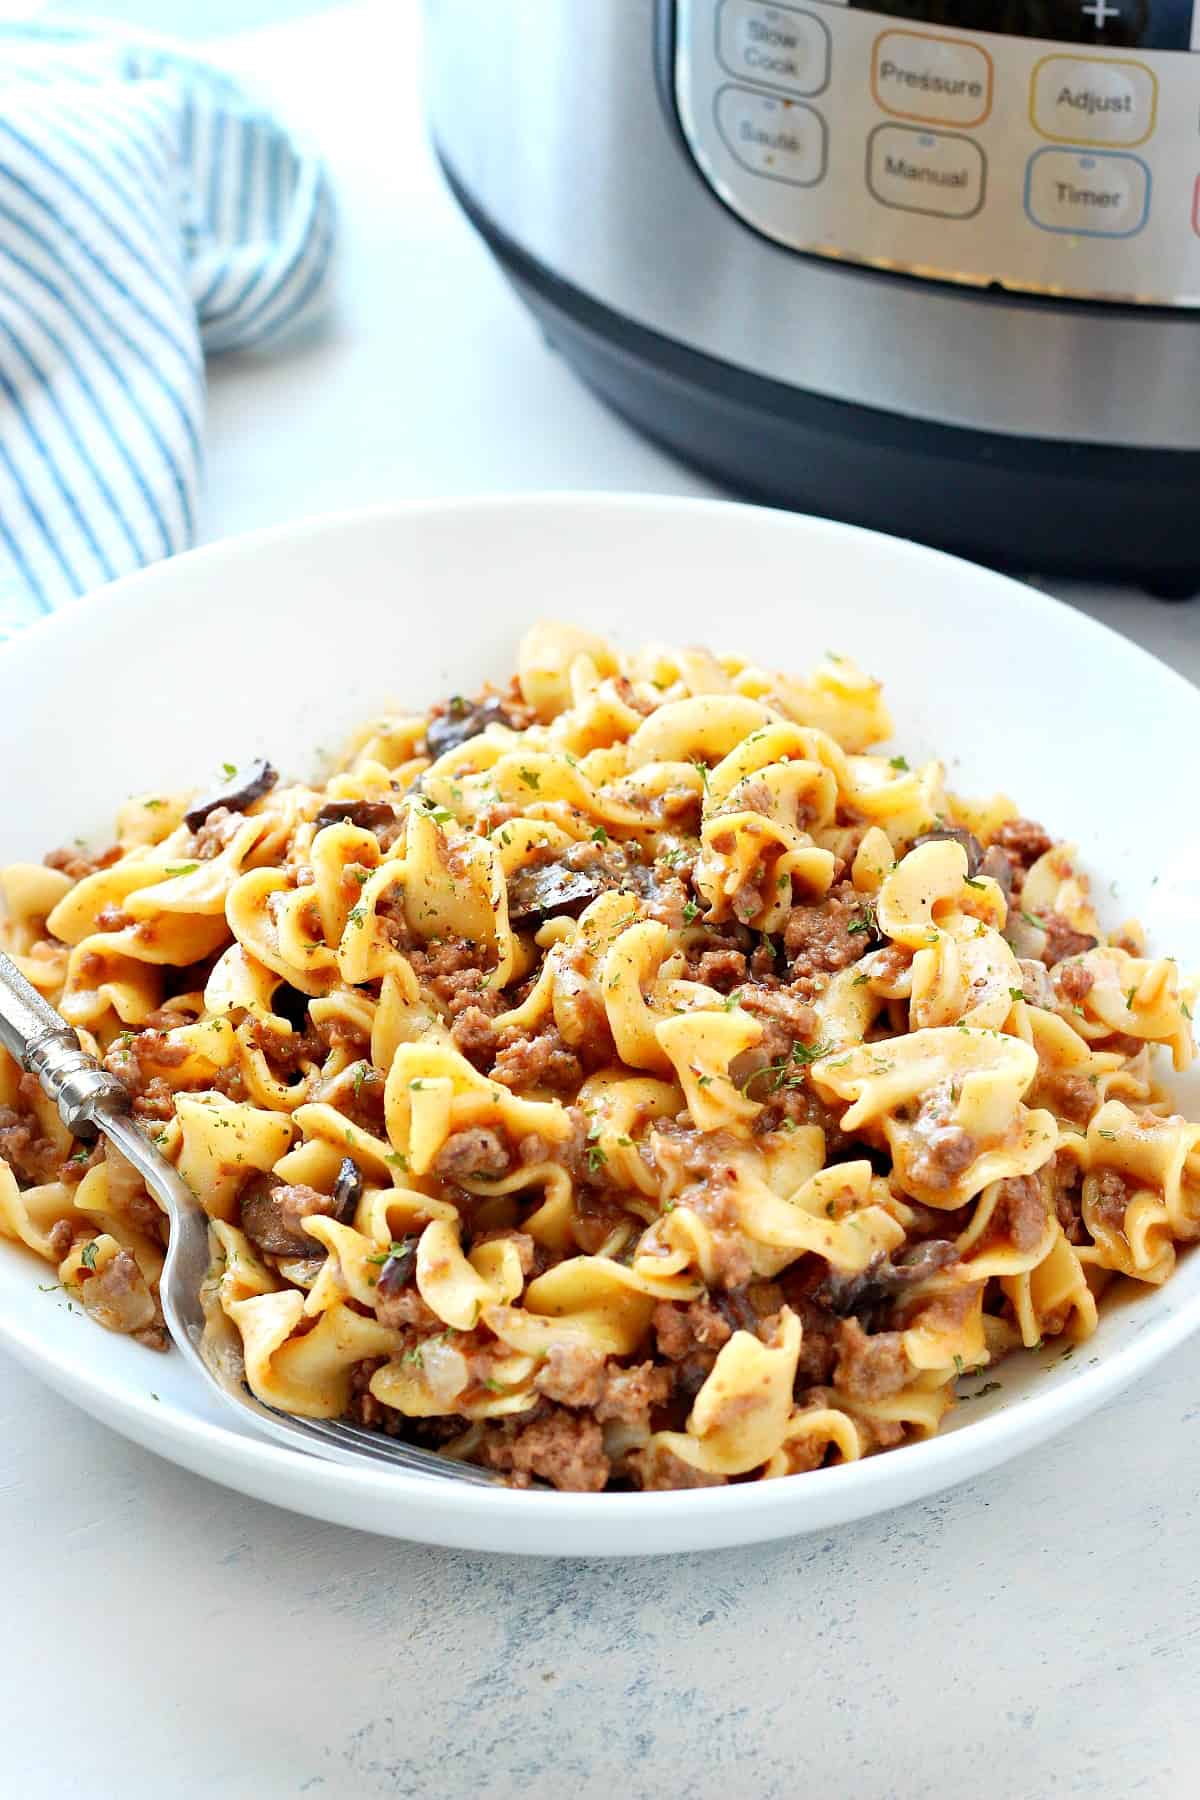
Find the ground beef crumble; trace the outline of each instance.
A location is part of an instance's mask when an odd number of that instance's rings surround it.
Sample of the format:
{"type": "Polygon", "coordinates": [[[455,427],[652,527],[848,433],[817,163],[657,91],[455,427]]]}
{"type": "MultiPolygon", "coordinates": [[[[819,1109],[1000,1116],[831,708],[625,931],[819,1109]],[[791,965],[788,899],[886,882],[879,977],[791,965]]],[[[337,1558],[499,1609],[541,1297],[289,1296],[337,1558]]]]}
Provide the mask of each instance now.
{"type": "Polygon", "coordinates": [[[1022,1254],[1034,1249],[1040,1242],[1045,1229],[1047,1214],[1047,1200],[1037,1176],[1028,1175],[1003,1179],[998,1184],[994,1207],[988,1221],[984,1241],[985,1245],[1009,1244],[1022,1254]]]}
{"type": "Polygon", "coordinates": [[[1040,824],[1025,818],[1015,818],[1007,821],[998,828],[992,840],[994,844],[1005,852],[1013,863],[1022,871],[1026,871],[1043,855],[1053,847],[1053,840],[1040,824]]]}
{"type": "Polygon", "coordinates": [[[904,1350],[902,1333],[887,1331],[869,1337],[855,1317],[840,1322],[837,1339],[837,1358],[834,1375],[834,1388],[853,1399],[870,1402],[888,1397],[903,1388],[912,1377],[913,1371],[904,1350]]]}
{"type": "Polygon", "coordinates": [[[495,1426],[484,1439],[479,1458],[487,1466],[513,1476],[517,1485],[528,1485],[530,1477],[537,1477],[564,1491],[599,1492],[607,1485],[612,1467],[604,1452],[602,1427],[593,1416],[552,1405],[543,1415],[526,1424],[495,1426]]]}
{"type": "Polygon", "coordinates": [[[814,998],[827,986],[830,976],[855,963],[873,946],[870,918],[862,899],[848,882],[839,885],[819,906],[803,905],[793,907],[784,928],[784,947],[791,985],[803,999],[814,998]]]}
{"type": "Polygon", "coordinates": [[[1052,911],[1042,916],[1041,921],[1046,934],[1046,941],[1042,953],[1042,961],[1049,967],[1053,968],[1066,959],[1076,957],[1097,946],[1098,940],[1094,935],[1078,932],[1061,915],[1052,911]]]}

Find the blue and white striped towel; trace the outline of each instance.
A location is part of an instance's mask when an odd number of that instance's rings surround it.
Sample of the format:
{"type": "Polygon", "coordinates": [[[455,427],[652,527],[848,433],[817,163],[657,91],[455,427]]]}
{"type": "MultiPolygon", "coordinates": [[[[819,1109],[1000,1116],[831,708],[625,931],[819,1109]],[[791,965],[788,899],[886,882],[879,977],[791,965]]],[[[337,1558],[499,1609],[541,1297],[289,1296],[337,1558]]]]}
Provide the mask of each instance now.
{"type": "Polygon", "coordinates": [[[177,50],[92,29],[0,23],[0,639],[99,584],[188,545],[193,540],[202,461],[205,352],[261,346],[308,320],[324,294],[332,247],[335,210],[323,165],[220,73],[177,50]]]}

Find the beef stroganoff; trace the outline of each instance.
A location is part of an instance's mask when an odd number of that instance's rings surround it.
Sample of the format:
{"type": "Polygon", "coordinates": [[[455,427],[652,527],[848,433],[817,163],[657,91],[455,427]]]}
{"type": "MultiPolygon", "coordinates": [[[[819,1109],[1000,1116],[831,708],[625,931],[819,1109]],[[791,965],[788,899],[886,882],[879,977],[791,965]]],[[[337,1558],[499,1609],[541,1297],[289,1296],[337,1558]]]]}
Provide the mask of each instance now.
{"type": "MultiPolygon", "coordinates": [[[[1088,1337],[1113,1279],[1160,1285],[1200,1226],[1200,1128],[1170,1111],[1151,1059],[1188,1066],[1194,989],[1169,958],[1148,957],[1136,925],[1103,935],[1075,855],[1001,796],[980,803],[946,792],[943,765],[872,751],[892,730],[878,683],[838,656],[798,680],[735,658],[654,645],[629,655],[572,626],[542,624],[527,634],[509,687],[371,720],[321,785],[283,784],[266,761],[235,770],[199,797],[150,790],[121,807],[114,847],[6,867],[0,944],[130,1090],[135,1112],[208,1211],[213,1262],[203,1294],[209,1346],[266,1404],[310,1418],[346,1417],[505,1473],[570,1489],[689,1487],[801,1473],[936,1433],[964,1375],[982,1379],[1014,1349],[1088,1337]]],[[[166,1226],[137,1178],[111,1150],[75,1146],[35,1083],[0,1052],[0,1230],[53,1264],[62,1287],[101,1325],[165,1346],[157,1292],[166,1226]]]]}

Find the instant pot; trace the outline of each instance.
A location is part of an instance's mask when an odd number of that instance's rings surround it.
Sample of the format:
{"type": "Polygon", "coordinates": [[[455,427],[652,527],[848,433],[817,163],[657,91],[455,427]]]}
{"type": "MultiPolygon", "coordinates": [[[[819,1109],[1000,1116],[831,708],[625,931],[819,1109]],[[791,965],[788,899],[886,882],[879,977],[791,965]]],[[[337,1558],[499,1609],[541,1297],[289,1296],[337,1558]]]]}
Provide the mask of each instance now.
{"type": "Polygon", "coordinates": [[[706,472],[757,498],[868,524],[1009,566],[1144,580],[1163,594],[1192,590],[1200,565],[1200,0],[1141,0],[804,0],[426,0],[427,93],[436,148],[454,193],[548,333],[592,387],[646,433],[706,472]]]}

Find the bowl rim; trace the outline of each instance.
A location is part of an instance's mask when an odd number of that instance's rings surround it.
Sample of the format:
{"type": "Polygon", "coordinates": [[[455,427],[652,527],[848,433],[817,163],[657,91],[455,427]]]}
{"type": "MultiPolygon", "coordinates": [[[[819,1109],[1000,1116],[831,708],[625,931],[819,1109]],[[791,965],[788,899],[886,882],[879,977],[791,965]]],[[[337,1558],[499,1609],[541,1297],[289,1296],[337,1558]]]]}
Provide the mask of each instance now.
{"type": "MultiPolygon", "coordinates": [[[[112,582],[88,596],[83,615],[106,627],[124,610],[159,604],[154,591],[177,580],[179,571],[242,563],[274,548],[432,515],[613,513],[742,519],[760,529],[859,543],[878,554],[924,563],[933,558],[1037,617],[1067,611],[1077,630],[1138,661],[1200,714],[1200,692],[1186,678],[1113,628],[1014,578],[929,546],[837,521],[724,499],[620,491],[550,490],[510,494],[485,493],[383,502],[319,514],[204,544],[112,582]]],[[[1152,1294],[1142,1295],[1139,1310],[1148,1314],[1135,1337],[1095,1363],[1080,1363],[1052,1389],[1023,1396],[959,1428],[861,1459],[805,1473],[803,1492],[828,1502],[845,1493],[847,1520],[952,1484],[1016,1454],[1108,1401],[1200,1328],[1200,1289],[1154,1318],[1152,1294]]],[[[37,1374],[77,1401],[92,1399],[109,1423],[169,1457],[168,1438],[208,1461],[215,1453],[223,1466],[212,1477],[229,1482],[229,1474],[275,1476],[272,1487],[281,1496],[288,1476],[304,1472],[304,1485],[331,1499],[349,1493],[376,1500],[429,1498],[429,1478],[365,1462],[361,1468],[305,1455],[139,1391],[100,1362],[74,1355],[0,1313],[0,1338],[37,1374]]],[[[800,1498],[787,1478],[712,1488],[595,1494],[438,1483],[439,1512],[453,1512],[463,1524],[506,1518],[514,1524],[546,1517],[546,1506],[563,1522],[634,1526],[636,1519],[677,1510],[689,1520],[735,1516],[763,1536],[800,1498]]],[[[0,644],[0,673],[66,634],[75,635],[82,615],[71,605],[37,621],[0,644]]]]}

